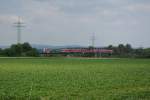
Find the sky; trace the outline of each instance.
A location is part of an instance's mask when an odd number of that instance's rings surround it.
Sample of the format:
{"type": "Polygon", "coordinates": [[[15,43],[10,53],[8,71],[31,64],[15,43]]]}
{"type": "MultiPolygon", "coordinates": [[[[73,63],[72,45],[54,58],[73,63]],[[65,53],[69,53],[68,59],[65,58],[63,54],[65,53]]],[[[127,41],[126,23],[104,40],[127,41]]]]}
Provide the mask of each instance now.
{"type": "Polygon", "coordinates": [[[91,45],[91,40],[92,34],[95,34],[95,46],[107,46],[111,44],[113,45],[124,44],[128,43],[135,47],[150,47],[150,0],[0,0],[0,45],[9,45],[17,42],[17,36],[16,29],[13,23],[17,22],[19,16],[21,17],[21,21],[24,23],[24,27],[22,28],[21,41],[24,42],[28,42],[34,44],[40,44],[60,46],[65,45],[74,45],[87,46],[91,45]]]}

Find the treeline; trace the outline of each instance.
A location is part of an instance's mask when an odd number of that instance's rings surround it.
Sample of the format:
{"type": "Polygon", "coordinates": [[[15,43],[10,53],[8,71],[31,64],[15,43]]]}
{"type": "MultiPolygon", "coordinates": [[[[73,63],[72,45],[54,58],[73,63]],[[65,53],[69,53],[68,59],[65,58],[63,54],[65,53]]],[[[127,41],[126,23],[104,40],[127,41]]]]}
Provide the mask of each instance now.
{"type": "Polygon", "coordinates": [[[113,50],[112,58],[113,57],[125,57],[130,58],[128,57],[137,58],[150,58],[150,48],[131,48],[133,47],[129,44],[123,45],[125,44],[120,44],[117,46],[109,45],[109,46],[105,48],[113,50]]]}
{"type": "MultiPolygon", "coordinates": [[[[109,45],[109,46],[104,48],[104,49],[108,49],[113,50],[113,52],[110,56],[110,54],[96,54],[97,57],[111,57],[128,58],[150,58],[150,48],[134,48],[129,44],[123,45],[125,44],[120,44],[117,46],[109,45]]],[[[19,44],[14,44],[9,47],[11,48],[1,49],[0,47],[0,56],[13,57],[36,57],[40,56],[40,55],[39,51],[35,48],[32,48],[32,47],[29,43],[25,42],[27,43],[19,44]]],[[[92,54],[92,53],[81,54],[77,53],[72,53],[74,54],[69,54],[72,55],[77,56],[94,57],[95,55],[95,53],[92,54]]],[[[89,49],[92,49],[90,46],[89,49]]]]}
{"type": "Polygon", "coordinates": [[[0,50],[0,56],[16,57],[28,57],[26,56],[31,57],[35,57],[39,56],[39,53],[37,49],[30,47],[32,46],[28,43],[25,43],[21,44],[14,44],[9,47],[11,48],[1,49],[0,50]]]}

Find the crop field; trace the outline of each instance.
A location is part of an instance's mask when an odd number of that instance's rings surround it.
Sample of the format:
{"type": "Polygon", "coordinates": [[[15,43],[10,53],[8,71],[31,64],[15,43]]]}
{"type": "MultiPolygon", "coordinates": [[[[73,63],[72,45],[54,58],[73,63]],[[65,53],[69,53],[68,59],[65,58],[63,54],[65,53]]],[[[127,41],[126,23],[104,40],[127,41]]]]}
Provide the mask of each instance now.
{"type": "Polygon", "coordinates": [[[150,59],[90,59],[68,58],[0,58],[0,100],[150,100],[150,59]]]}

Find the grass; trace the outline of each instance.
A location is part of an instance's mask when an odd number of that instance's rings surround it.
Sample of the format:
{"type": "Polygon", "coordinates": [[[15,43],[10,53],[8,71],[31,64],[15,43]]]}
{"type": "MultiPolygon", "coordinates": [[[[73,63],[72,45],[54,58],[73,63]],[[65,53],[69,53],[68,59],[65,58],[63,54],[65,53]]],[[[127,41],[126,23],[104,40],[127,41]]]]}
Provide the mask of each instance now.
{"type": "Polygon", "coordinates": [[[69,59],[65,58],[40,58],[42,59],[36,58],[19,58],[21,59],[13,58],[0,58],[0,99],[9,100],[49,100],[150,100],[150,59],[79,59],[73,58],[69,59]]]}

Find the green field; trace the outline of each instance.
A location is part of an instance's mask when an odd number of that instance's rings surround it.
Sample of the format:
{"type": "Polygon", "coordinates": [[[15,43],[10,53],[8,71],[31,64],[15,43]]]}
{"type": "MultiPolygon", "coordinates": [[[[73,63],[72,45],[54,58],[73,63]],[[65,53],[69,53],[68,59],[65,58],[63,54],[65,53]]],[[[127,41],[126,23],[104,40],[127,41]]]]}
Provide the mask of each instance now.
{"type": "Polygon", "coordinates": [[[94,59],[62,58],[23,58],[19,59],[13,58],[0,58],[0,100],[17,100],[15,99],[22,100],[53,100],[150,100],[150,59],[94,59]]]}

